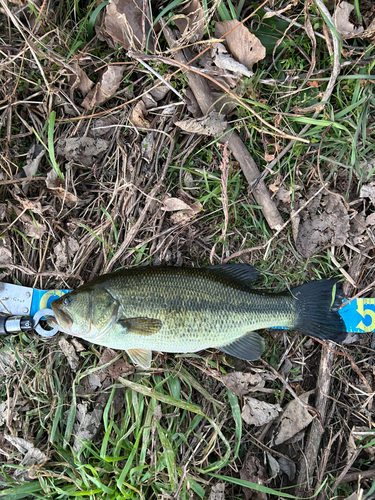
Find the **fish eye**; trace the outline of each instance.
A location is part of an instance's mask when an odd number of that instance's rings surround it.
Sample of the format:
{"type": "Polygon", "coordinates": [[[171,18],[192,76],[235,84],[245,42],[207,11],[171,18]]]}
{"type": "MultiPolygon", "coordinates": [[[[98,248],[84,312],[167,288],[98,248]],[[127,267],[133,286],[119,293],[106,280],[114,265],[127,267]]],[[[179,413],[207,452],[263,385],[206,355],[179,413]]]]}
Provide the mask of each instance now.
{"type": "Polygon", "coordinates": [[[72,297],[70,295],[66,295],[68,296],[65,296],[63,300],[63,304],[66,306],[70,306],[72,302],[72,297]]]}

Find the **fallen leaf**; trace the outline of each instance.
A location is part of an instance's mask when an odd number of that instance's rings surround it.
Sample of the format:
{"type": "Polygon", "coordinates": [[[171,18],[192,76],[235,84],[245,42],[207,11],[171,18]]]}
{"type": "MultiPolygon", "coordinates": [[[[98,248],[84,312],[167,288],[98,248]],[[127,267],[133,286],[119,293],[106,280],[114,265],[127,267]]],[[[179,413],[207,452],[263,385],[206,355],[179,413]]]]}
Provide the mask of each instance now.
{"type": "Polygon", "coordinates": [[[266,54],[266,49],[255,35],[251,34],[249,30],[243,24],[236,20],[230,20],[216,23],[215,28],[215,38],[222,38],[229,31],[233,29],[225,38],[229,51],[237,61],[246,66],[248,70],[252,69],[253,65],[264,58],[266,54]]]}
{"type": "MultiPolygon", "coordinates": [[[[0,351],[0,375],[4,375],[9,376],[15,369],[16,363],[16,359],[15,355],[11,352],[7,346],[4,346],[0,351]]],[[[0,266],[1,268],[1,263],[0,266]]]]}
{"type": "Polygon", "coordinates": [[[375,182],[371,182],[371,183],[363,185],[362,186],[360,192],[360,198],[369,198],[372,204],[375,206],[375,182]]]}
{"type": "Polygon", "coordinates": [[[227,126],[224,115],[218,113],[213,111],[207,115],[201,118],[195,118],[187,119],[180,121],[178,121],[174,124],[183,130],[189,133],[194,133],[202,135],[207,135],[216,137],[221,136],[225,133],[227,126]]]}
{"type": "Polygon", "coordinates": [[[10,273],[14,266],[14,262],[11,247],[11,242],[9,236],[4,238],[0,238],[0,267],[2,271],[0,274],[0,279],[1,279],[10,273]]]}
{"type": "MultiPolygon", "coordinates": [[[[26,158],[26,163],[23,168],[26,175],[26,177],[31,177],[35,176],[38,171],[39,166],[41,161],[45,154],[45,149],[43,146],[34,144],[29,151],[26,158]]],[[[22,189],[25,194],[28,192],[29,182],[22,182],[22,189]]]]}
{"type": "Polygon", "coordinates": [[[155,138],[155,133],[153,132],[149,132],[144,138],[142,141],[141,146],[141,150],[142,158],[148,163],[150,163],[153,155],[154,150],[155,138]]]}
{"type": "Polygon", "coordinates": [[[79,65],[76,60],[74,65],[75,73],[71,78],[69,83],[73,89],[78,88],[82,95],[85,97],[94,85],[93,81],[89,79],[85,72],[79,65]]]}
{"type": "Polygon", "coordinates": [[[135,106],[133,108],[130,115],[130,120],[133,125],[140,128],[149,128],[150,126],[150,122],[146,119],[147,113],[147,111],[144,102],[140,99],[135,106]]]}
{"type": "Polygon", "coordinates": [[[46,180],[46,187],[52,191],[55,195],[66,203],[69,207],[75,206],[78,202],[78,198],[73,194],[68,191],[62,186],[62,182],[53,168],[47,175],[46,180]]]}
{"type": "Polygon", "coordinates": [[[67,269],[71,262],[74,256],[80,248],[79,242],[75,238],[68,236],[70,237],[65,238],[59,243],[54,247],[54,253],[56,258],[55,263],[56,268],[60,270],[67,269]]]}
{"type": "Polygon", "coordinates": [[[288,477],[290,481],[293,481],[295,477],[296,473],[296,464],[292,461],[282,456],[278,458],[278,462],[280,467],[280,470],[285,473],[288,477]]]}
{"type": "Polygon", "coordinates": [[[21,467],[29,467],[30,469],[25,471],[26,470],[19,469],[14,472],[13,477],[14,479],[24,481],[30,479],[29,472],[31,472],[31,467],[37,465],[41,465],[47,461],[47,457],[45,453],[41,452],[38,448],[34,447],[33,443],[29,441],[22,438],[17,437],[4,434],[4,438],[14,446],[18,451],[24,455],[20,463],[21,467]]]}
{"type": "MultiPolygon", "coordinates": [[[[331,193],[324,194],[319,193],[307,206],[300,214],[300,220],[296,245],[298,252],[305,257],[308,258],[318,253],[325,248],[332,245],[339,246],[343,246],[347,239],[350,227],[348,214],[344,204],[340,197],[331,193]]],[[[308,198],[314,195],[314,190],[308,191],[308,198]]],[[[300,204],[304,204],[304,200],[301,200],[300,204]]]]}
{"type": "Polygon", "coordinates": [[[177,211],[181,210],[190,209],[190,205],[189,205],[182,200],[181,199],[167,196],[163,201],[163,205],[162,209],[165,211],[177,211]]]}
{"type": "Polygon", "coordinates": [[[280,472],[280,468],[279,464],[275,458],[267,451],[266,454],[267,459],[269,467],[269,469],[271,472],[271,476],[268,478],[267,483],[268,483],[278,476],[280,472]]]}
{"type": "MultiPolygon", "coordinates": [[[[308,410],[303,406],[302,406],[298,400],[293,400],[286,406],[280,420],[274,443],[275,445],[279,445],[284,442],[290,439],[309,425],[313,419],[308,410]]],[[[307,404],[309,399],[309,396],[315,392],[314,390],[304,393],[299,396],[302,401],[307,404]]]]}
{"type": "MultiPolygon", "coordinates": [[[[148,3],[141,0],[110,0],[109,4],[106,8],[106,13],[104,22],[106,34],[110,36],[108,42],[114,49],[118,44],[126,49],[139,50],[143,51],[146,46],[147,37],[151,28],[149,20],[152,18],[148,3]],[[143,10],[146,5],[146,11],[143,10]]],[[[148,43],[147,49],[153,53],[154,48],[154,34],[151,32],[148,43]]]]}
{"type": "Polygon", "coordinates": [[[189,209],[185,209],[172,214],[170,218],[172,224],[182,224],[186,223],[192,219],[195,215],[201,211],[202,207],[201,203],[197,202],[193,204],[191,204],[189,209]]]}
{"type": "Polygon", "coordinates": [[[225,483],[221,482],[219,482],[214,485],[211,488],[210,494],[208,500],[225,500],[225,483]]]}
{"type": "Polygon", "coordinates": [[[205,28],[205,16],[204,11],[199,0],[191,0],[173,19],[182,36],[184,43],[190,42],[191,41],[196,42],[202,39],[205,28]]]}
{"type": "Polygon", "coordinates": [[[233,59],[232,55],[228,53],[224,45],[220,43],[216,43],[212,48],[212,57],[214,62],[217,67],[226,71],[230,71],[237,74],[248,77],[252,77],[254,73],[248,69],[245,65],[233,59]]]}
{"type": "Polygon", "coordinates": [[[375,225],[375,212],[371,214],[366,217],[366,221],[365,222],[367,226],[371,226],[375,225]]]}
{"type": "Polygon", "coordinates": [[[222,383],[232,392],[241,398],[246,394],[253,392],[258,391],[264,388],[266,380],[274,380],[274,376],[273,376],[267,372],[249,373],[236,372],[232,372],[221,377],[222,383]]]}
{"type": "Polygon", "coordinates": [[[247,424],[257,426],[257,427],[265,424],[277,418],[282,410],[279,404],[272,404],[257,400],[257,399],[249,397],[244,397],[244,404],[241,415],[243,419],[247,424]]]}
{"type": "Polygon", "coordinates": [[[67,361],[69,365],[73,371],[76,371],[79,365],[79,357],[78,357],[74,348],[66,339],[63,338],[59,340],[59,346],[61,350],[67,359],[67,361]]]}
{"type": "Polygon", "coordinates": [[[93,107],[102,103],[113,96],[116,92],[119,87],[122,80],[123,73],[126,67],[125,65],[109,65],[104,72],[99,81],[91,91],[87,95],[82,103],[82,107],[90,111],[93,107]]]}
{"type": "Polygon", "coordinates": [[[158,102],[166,97],[167,93],[171,90],[170,89],[168,86],[164,85],[158,85],[157,87],[151,90],[150,91],[151,96],[158,102]]]}
{"type": "Polygon", "coordinates": [[[68,161],[72,160],[76,162],[81,162],[85,167],[90,167],[101,158],[108,149],[110,144],[107,140],[101,138],[81,137],[72,137],[70,138],[60,138],[56,144],[56,153],[62,156],[68,161]]]}
{"type": "Polygon", "coordinates": [[[349,21],[349,17],[352,10],[354,10],[354,6],[345,1],[343,1],[337,5],[332,17],[335,26],[338,32],[345,38],[352,38],[357,36],[363,34],[364,30],[363,26],[356,27],[349,21]]]}
{"type": "MultiPolygon", "coordinates": [[[[240,478],[247,481],[264,486],[267,480],[267,474],[265,469],[260,462],[258,458],[252,455],[248,452],[245,457],[245,459],[241,470],[240,471],[240,478]]],[[[267,495],[262,492],[253,490],[247,487],[243,487],[243,492],[246,500],[267,500],[267,495]]]]}
{"type": "Polygon", "coordinates": [[[93,411],[85,414],[82,420],[79,425],[74,438],[73,449],[77,454],[83,446],[85,441],[91,442],[96,435],[100,427],[103,413],[103,406],[101,403],[97,403],[95,406],[93,411]]]}

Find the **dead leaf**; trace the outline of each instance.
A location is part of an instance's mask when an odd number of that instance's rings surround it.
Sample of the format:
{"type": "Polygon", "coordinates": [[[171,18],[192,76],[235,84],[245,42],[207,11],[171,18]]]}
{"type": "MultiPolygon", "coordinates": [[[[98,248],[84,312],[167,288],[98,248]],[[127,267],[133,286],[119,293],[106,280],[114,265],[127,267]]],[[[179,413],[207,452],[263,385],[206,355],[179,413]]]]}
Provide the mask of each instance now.
{"type": "Polygon", "coordinates": [[[275,458],[267,451],[266,454],[267,459],[269,467],[270,472],[271,470],[271,475],[266,482],[267,483],[271,482],[274,478],[278,476],[280,472],[280,468],[279,464],[275,458]]]}
{"type": "MultiPolygon", "coordinates": [[[[15,356],[6,345],[0,351],[0,375],[4,375],[8,376],[15,370],[16,362],[16,358],[15,356]]],[[[1,263],[0,266],[1,268],[1,263]]]]}
{"type": "Polygon", "coordinates": [[[78,88],[84,98],[94,85],[93,81],[89,79],[85,72],[79,65],[76,60],[74,64],[75,73],[70,79],[70,84],[73,89],[78,88]]]}
{"type": "Polygon", "coordinates": [[[14,266],[14,262],[11,247],[11,242],[9,236],[4,238],[0,238],[0,268],[3,270],[0,274],[0,279],[1,279],[10,273],[14,266]]]}
{"type": "MultiPolygon", "coordinates": [[[[35,176],[38,171],[38,168],[41,161],[45,154],[45,149],[42,145],[34,144],[29,151],[26,158],[26,164],[23,168],[26,175],[26,177],[31,177],[35,176]]],[[[22,189],[25,194],[28,192],[29,182],[22,182],[22,189]]]]}
{"type": "Polygon", "coordinates": [[[212,485],[210,494],[208,500],[225,500],[225,483],[221,482],[219,482],[213,486],[212,485]]]}
{"type": "Polygon", "coordinates": [[[46,180],[46,187],[52,191],[57,197],[64,201],[67,205],[71,207],[77,205],[79,199],[75,195],[71,193],[62,187],[62,182],[53,168],[47,175],[46,180]]]}
{"type": "Polygon", "coordinates": [[[345,1],[343,1],[337,5],[332,18],[335,26],[338,32],[346,39],[355,37],[362,34],[364,32],[364,28],[362,26],[356,27],[349,21],[349,17],[352,10],[354,10],[354,6],[345,1]]]}
{"type": "Polygon", "coordinates": [[[189,221],[197,214],[201,211],[202,207],[201,203],[197,202],[196,203],[189,205],[190,209],[185,209],[172,214],[170,218],[170,221],[174,224],[183,224],[188,222],[189,221]]]}
{"type": "Polygon", "coordinates": [[[34,219],[30,216],[25,213],[21,217],[21,221],[23,225],[24,232],[27,237],[33,240],[37,240],[42,238],[47,229],[46,225],[39,222],[39,223],[34,219]]]}
{"type": "Polygon", "coordinates": [[[70,264],[73,257],[78,250],[79,250],[80,246],[78,242],[75,238],[69,236],[63,240],[54,247],[54,253],[56,257],[55,266],[60,270],[67,269],[70,264]]]}
{"type": "Polygon", "coordinates": [[[79,365],[79,357],[78,357],[74,348],[66,339],[63,338],[59,340],[59,346],[61,350],[67,359],[68,363],[73,371],[76,371],[79,365]]]}
{"type": "Polygon", "coordinates": [[[277,418],[282,410],[279,404],[272,404],[257,400],[257,399],[249,397],[244,397],[244,404],[241,415],[243,419],[247,424],[251,425],[260,426],[265,424],[277,418]]]}
{"type": "Polygon", "coordinates": [[[360,198],[369,198],[372,204],[375,206],[375,182],[370,182],[372,183],[362,185],[360,192],[360,198]]]}
{"type": "Polygon", "coordinates": [[[93,411],[85,414],[79,426],[74,438],[73,449],[77,454],[83,446],[83,443],[80,441],[92,441],[96,435],[98,431],[100,426],[103,413],[103,406],[101,403],[97,403],[95,406],[93,411]]]}
{"type": "Polygon", "coordinates": [[[371,226],[375,225],[375,212],[371,214],[366,217],[366,221],[365,222],[367,226],[371,226]]]}
{"type": "Polygon", "coordinates": [[[232,392],[241,398],[246,394],[250,392],[260,391],[264,388],[266,380],[274,380],[274,376],[267,372],[249,373],[236,372],[232,372],[221,377],[222,383],[232,392]]]}
{"type": "Polygon", "coordinates": [[[163,99],[164,99],[167,94],[170,90],[168,86],[164,85],[158,85],[157,87],[151,90],[150,89],[150,93],[154,99],[158,102],[163,99]]]}
{"type": "Polygon", "coordinates": [[[150,122],[146,119],[147,113],[147,111],[144,102],[141,100],[139,100],[132,110],[130,116],[130,120],[133,125],[139,128],[149,128],[150,126],[150,122]]]}
{"type": "Polygon", "coordinates": [[[224,45],[220,43],[216,43],[212,48],[212,57],[214,62],[217,67],[226,71],[230,71],[239,75],[251,78],[254,74],[252,71],[248,70],[245,65],[233,59],[232,55],[228,53],[224,45]]]}
{"type": "Polygon", "coordinates": [[[110,144],[107,140],[101,138],[81,137],[73,137],[69,138],[62,138],[57,141],[56,146],[56,153],[62,156],[68,161],[72,160],[76,162],[81,162],[85,167],[90,167],[101,158],[108,149],[110,144]]]}
{"type": "MultiPolygon", "coordinates": [[[[148,3],[141,0],[110,0],[109,4],[106,8],[106,13],[104,22],[106,34],[110,36],[108,42],[114,49],[118,44],[126,49],[139,50],[143,51],[146,46],[147,37],[151,27],[149,21],[152,17],[148,3]],[[144,6],[146,6],[146,11],[144,12],[144,6]]],[[[147,48],[152,53],[154,49],[154,36],[151,32],[147,48]]]]}
{"type": "Polygon", "coordinates": [[[292,461],[282,456],[278,458],[278,462],[280,467],[280,470],[285,473],[288,477],[290,481],[293,481],[295,477],[296,473],[296,464],[292,461]]]}
{"type": "Polygon", "coordinates": [[[142,141],[141,146],[141,150],[142,158],[148,163],[150,163],[154,152],[155,146],[154,148],[155,140],[155,133],[153,132],[149,132],[144,138],[142,141]]]}
{"type": "Polygon", "coordinates": [[[191,0],[178,15],[174,16],[172,20],[174,21],[182,36],[184,43],[191,42],[189,41],[196,42],[202,39],[205,28],[205,16],[204,11],[199,0],[191,0]]]}
{"type": "MultiPolygon", "coordinates": [[[[297,249],[304,257],[308,258],[318,253],[323,249],[332,245],[339,246],[343,246],[347,239],[350,227],[348,214],[344,204],[339,196],[331,193],[324,194],[319,193],[307,206],[300,214],[300,221],[296,245],[297,249]]],[[[309,190],[308,198],[314,195],[314,190],[309,190]]],[[[305,202],[301,200],[301,205],[305,202]]]]}
{"type": "MultiPolygon", "coordinates": [[[[258,458],[252,455],[248,452],[245,457],[242,469],[240,471],[240,478],[247,481],[264,486],[267,480],[267,474],[265,469],[260,462],[258,458]]],[[[253,490],[247,487],[243,487],[243,492],[246,500],[267,500],[267,495],[262,492],[253,490]]]]}
{"type": "Polygon", "coordinates": [[[122,80],[123,73],[126,67],[125,65],[109,65],[104,72],[99,81],[91,91],[87,95],[82,103],[82,107],[90,111],[93,107],[102,103],[113,96],[116,92],[119,87],[122,80]]]}
{"type": "Polygon", "coordinates": [[[229,31],[233,29],[225,38],[229,51],[237,61],[246,66],[248,70],[252,69],[253,65],[264,58],[266,54],[265,48],[256,36],[250,33],[250,31],[242,24],[236,20],[230,20],[216,23],[215,28],[215,34],[216,38],[222,38],[229,31]]]}
{"type": "MultiPolygon", "coordinates": [[[[290,439],[309,425],[313,419],[308,410],[303,406],[302,406],[298,400],[293,400],[286,406],[280,420],[274,444],[278,445],[290,439]]],[[[302,401],[307,404],[309,399],[309,396],[315,392],[314,390],[304,393],[299,396],[302,401]]]]}
{"type": "Polygon", "coordinates": [[[207,135],[216,137],[221,136],[225,133],[227,126],[224,115],[218,113],[213,111],[207,115],[201,118],[193,118],[175,122],[175,124],[183,130],[190,133],[194,133],[202,135],[207,135]]]}
{"type": "Polygon", "coordinates": [[[189,205],[182,200],[181,199],[167,196],[163,201],[163,205],[162,209],[165,211],[177,211],[181,210],[190,209],[190,205],[189,205]]]}
{"type": "Polygon", "coordinates": [[[47,460],[47,457],[45,453],[41,452],[38,448],[34,447],[33,443],[25,439],[9,435],[4,434],[4,438],[14,446],[18,451],[24,455],[20,463],[21,466],[25,467],[29,467],[30,469],[26,471],[21,469],[16,470],[13,475],[14,479],[21,480],[25,481],[30,479],[29,473],[32,466],[44,464],[47,460]]]}

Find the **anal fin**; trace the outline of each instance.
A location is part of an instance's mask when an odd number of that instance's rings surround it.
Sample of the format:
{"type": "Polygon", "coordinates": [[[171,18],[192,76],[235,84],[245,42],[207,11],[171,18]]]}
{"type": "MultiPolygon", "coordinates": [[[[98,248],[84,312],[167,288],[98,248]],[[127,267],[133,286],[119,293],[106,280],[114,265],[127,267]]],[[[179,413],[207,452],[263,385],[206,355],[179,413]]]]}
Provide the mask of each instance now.
{"type": "Polygon", "coordinates": [[[128,349],[126,351],[130,358],[133,363],[145,369],[146,369],[150,368],[151,364],[152,356],[152,352],[151,350],[143,349],[128,349]]]}
{"type": "Polygon", "coordinates": [[[237,339],[233,342],[227,345],[217,348],[220,350],[228,354],[243,360],[253,361],[257,359],[261,356],[265,349],[265,344],[264,340],[260,335],[255,332],[248,332],[246,335],[237,339]]]}

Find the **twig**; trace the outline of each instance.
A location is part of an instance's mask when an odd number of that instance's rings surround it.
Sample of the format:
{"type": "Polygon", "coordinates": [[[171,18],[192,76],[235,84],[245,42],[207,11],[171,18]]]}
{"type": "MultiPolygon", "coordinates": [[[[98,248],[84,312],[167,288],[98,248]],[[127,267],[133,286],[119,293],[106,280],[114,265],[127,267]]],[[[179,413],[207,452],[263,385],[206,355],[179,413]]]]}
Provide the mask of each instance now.
{"type": "MultiPolygon", "coordinates": [[[[317,461],[317,456],[319,452],[321,439],[324,432],[324,424],[326,416],[327,404],[327,396],[330,392],[331,378],[331,373],[335,356],[332,350],[323,348],[322,351],[318,378],[316,386],[316,409],[319,413],[322,426],[315,421],[312,422],[310,431],[304,453],[305,460],[302,461],[297,483],[298,483],[295,494],[298,497],[304,498],[311,495],[312,486],[311,481],[317,461]]],[[[320,486],[316,484],[316,489],[320,486]]]]}
{"type": "MultiPolygon", "coordinates": [[[[232,152],[234,156],[240,164],[243,172],[250,185],[255,181],[257,184],[253,193],[257,203],[261,206],[264,215],[268,223],[272,229],[278,229],[282,226],[283,221],[276,207],[264,182],[258,182],[261,175],[255,162],[241,139],[235,131],[230,131],[228,126],[228,132],[223,139],[228,142],[228,147],[232,152]]],[[[204,77],[201,75],[191,71],[188,65],[187,60],[181,49],[175,53],[175,59],[188,70],[187,75],[190,87],[204,115],[211,109],[215,109],[215,99],[212,94],[204,77]]],[[[164,23],[163,30],[168,43],[171,48],[176,45],[176,41],[170,29],[164,23]]]]}

